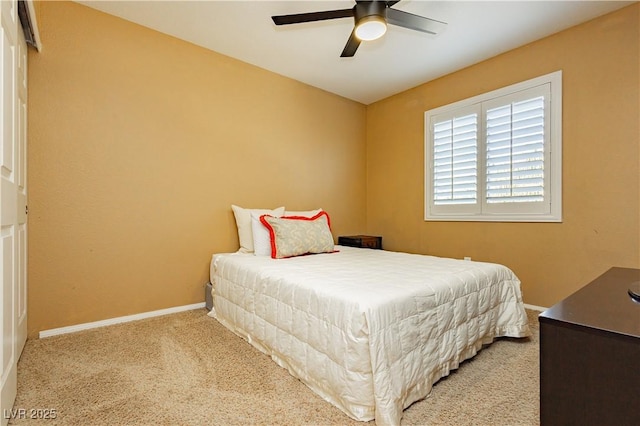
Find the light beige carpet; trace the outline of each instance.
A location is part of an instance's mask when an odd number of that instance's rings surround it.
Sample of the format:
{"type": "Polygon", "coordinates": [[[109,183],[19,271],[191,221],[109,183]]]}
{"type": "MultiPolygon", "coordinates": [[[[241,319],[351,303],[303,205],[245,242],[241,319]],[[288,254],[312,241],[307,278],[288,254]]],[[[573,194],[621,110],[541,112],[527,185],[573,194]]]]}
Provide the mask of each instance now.
{"type": "MultiPolygon", "coordinates": [[[[39,409],[55,410],[56,419],[36,421],[48,425],[362,425],[319,397],[260,352],[222,326],[202,309],[50,338],[28,340],[18,366],[18,393],[14,409],[24,409],[27,418],[13,418],[9,424],[36,423],[28,417],[39,409]]],[[[528,311],[533,337],[525,339],[499,339],[435,386],[430,396],[405,410],[402,425],[539,425],[539,363],[537,311],[528,311]]]]}

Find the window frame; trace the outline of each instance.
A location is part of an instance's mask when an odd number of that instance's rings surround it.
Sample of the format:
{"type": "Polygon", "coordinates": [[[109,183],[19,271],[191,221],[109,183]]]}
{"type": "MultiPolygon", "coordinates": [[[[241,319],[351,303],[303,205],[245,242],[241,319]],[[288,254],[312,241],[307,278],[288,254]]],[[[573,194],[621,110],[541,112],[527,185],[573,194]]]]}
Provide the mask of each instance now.
{"type": "Polygon", "coordinates": [[[562,70],[545,75],[426,111],[424,115],[425,134],[424,193],[425,197],[424,214],[424,221],[475,221],[510,222],[562,222],[562,70]],[[548,84],[548,97],[545,93],[545,118],[544,185],[545,192],[542,210],[540,202],[522,203],[514,202],[494,204],[488,204],[485,197],[486,185],[486,114],[488,106],[503,98],[506,102],[519,94],[544,90],[548,84]],[[461,204],[439,205],[434,204],[434,188],[432,184],[434,177],[433,129],[436,119],[445,120],[449,117],[461,116],[472,108],[481,111],[478,120],[478,147],[477,190],[478,200],[476,204],[468,205],[461,204]],[[526,207],[532,207],[530,212],[526,207]]]}

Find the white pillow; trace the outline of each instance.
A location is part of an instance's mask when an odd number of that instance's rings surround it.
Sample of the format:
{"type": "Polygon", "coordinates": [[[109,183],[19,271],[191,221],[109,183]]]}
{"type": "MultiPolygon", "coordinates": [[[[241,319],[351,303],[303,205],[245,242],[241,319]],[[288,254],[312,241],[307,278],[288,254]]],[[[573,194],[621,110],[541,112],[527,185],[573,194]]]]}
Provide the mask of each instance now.
{"type": "Polygon", "coordinates": [[[307,211],[285,211],[283,216],[290,217],[303,217],[310,218],[315,216],[322,211],[322,207],[318,209],[307,211]]]}
{"type": "Polygon", "coordinates": [[[231,205],[235,217],[240,245],[239,251],[247,253],[251,253],[254,251],[253,236],[251,221],[251,212],[259,215],[268,214],[277,217],[281,217],[284,213],[285,207],[280,207],[276,209],[248,209],[233,205],[231,205]]]}
{"type": "Polygon", "coordinates": [[[251,213],[251,224],[253,237],[254,251],[254,255],[259,256],[271,256],[271,247],[270,234],[268,229],[261,223],[260,218],[261,214],[255,213],[251,213]]]}

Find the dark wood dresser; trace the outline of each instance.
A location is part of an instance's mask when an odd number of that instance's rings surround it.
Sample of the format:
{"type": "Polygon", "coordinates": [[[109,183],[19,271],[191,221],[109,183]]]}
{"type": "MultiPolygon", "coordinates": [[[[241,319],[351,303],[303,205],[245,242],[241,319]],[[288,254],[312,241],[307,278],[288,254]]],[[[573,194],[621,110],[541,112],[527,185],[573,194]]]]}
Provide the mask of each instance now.
{"type": "Polygon", "coordinates": [[[356,235],[351,236],[339,236],[338,241],[339,245],[355,247],[367,248],[378,249],[382,249],[382,237],[380,236],[356,235]]]}
{"type": "Polygon", "coordinates": [[[640,303],[634,302],[628,293],[629,285],[640,280],[640,269],[613,268],[584,287],[539,315],[540,331],[540,413],[541,425],[640,425],[640,303]]]}

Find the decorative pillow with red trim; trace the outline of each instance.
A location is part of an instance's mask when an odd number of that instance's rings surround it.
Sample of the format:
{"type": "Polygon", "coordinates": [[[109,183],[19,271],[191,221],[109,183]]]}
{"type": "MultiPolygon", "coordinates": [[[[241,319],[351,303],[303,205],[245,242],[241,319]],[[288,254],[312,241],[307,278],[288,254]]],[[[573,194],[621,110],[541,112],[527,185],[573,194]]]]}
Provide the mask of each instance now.
{"type": "Polygon", "coordinates": [[[268,215],[261,215],[260,220],[265,227],[269,230],[271,245],[271,257],[275,259],[311,254],[325,253],[334,251],[334,242],[330,227],[330,220],[328,215],[324,210],[312,217],[292,216],[279,218],[268,215]]]}

